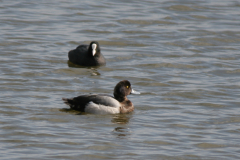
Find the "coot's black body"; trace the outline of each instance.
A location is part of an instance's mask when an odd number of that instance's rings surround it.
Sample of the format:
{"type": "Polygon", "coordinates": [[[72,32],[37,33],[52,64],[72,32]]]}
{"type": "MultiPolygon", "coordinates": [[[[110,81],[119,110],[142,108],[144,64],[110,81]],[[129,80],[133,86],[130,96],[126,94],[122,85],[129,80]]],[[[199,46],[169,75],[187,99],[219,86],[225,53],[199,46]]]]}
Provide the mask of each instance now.
{"type": "Polygon", "coordinates": [[[89,44],[91,45],[79,45],[76,49],[69,51],[68,55],[69,59],[69,61],[75,64],[81,65],[84,66],[96,66],[105,65],[106,63],[104,56],[101,53],[100,47],[98,42],[94,41],[93,41],[89,44]]]}

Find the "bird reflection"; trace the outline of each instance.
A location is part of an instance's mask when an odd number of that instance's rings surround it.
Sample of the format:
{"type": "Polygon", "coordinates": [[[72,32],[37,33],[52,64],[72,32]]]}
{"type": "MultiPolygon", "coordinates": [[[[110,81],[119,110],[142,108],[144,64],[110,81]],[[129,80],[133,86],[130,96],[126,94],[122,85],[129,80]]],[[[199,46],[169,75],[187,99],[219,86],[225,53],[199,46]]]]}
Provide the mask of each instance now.
{"type": "Polygon", "coordinates": [[[75,68],[83,68],[96,69],[100,67],[101,66],[84,66],[78,65],[73,63],[68,60],[68,62],[67,60],[68,67],[75,68]]]}
{"type": "Polygon", "coordinates": [[[96,75],[100,75],[100,74],[97,70],[98,67],[99,69],[99,66],[91,66],[85,67],[87,66],[81,66],[73,63],[69,61],[67,62],[69,67],[72,68],[84,68],[91,69],[90,72],[91,70],[91,75],[96,76],[96,75]]]}
{"type": "MultiPolygon", "coordinates": [[[[126,115],[124,114],[115,114],[117,115],[113,115],[112,120],[111,122],[117,125],[121,124],[121,127],[117,127],[111,132],[119,138],[125,138],[130,135],[131,135],[131,132],[129,128],[125,127],[122,126],[127,126],[124,124],[128,124],[131,117],[131,114],[126,115]]],[[[62,112],[65,112],[77,115],[85,115],[86,113],[70,109],[66,108],[61,108],[63,109],[58,109],[62,112]]]]}
{"type": "Polygon", "coordinates": [[[67,62],[68,66],[68,67],[77,68],[85,68],[82,66],[80,66],[73,63],[68,60],[67,62]]]}
{"type": "Polygon", "coordinates": [[[112,123],[121,124],[125,124],[129,123],[130,117],[130,115],[120,114],[115,114],[117,115],[113,115],[112,122],[112,123]]]}
{"type": "MultiPolygon", "coordinates": [[[[128,124],[131,117],[131,114],[115,114],[117,115],[113,115],[112,122],[113,123],[118,124],[122,124],[124,126],[125,126],[124,124],[128,124]]],[[[115,127],[113,131],[112,131],[114,135],[115,135],[119,138],[125,138],[127,136],[131,135],[131,131],[130,133],[129,128],[125,127],[116,127],[116,129],[115,127]]]]}
{"type": "Polygon", "coordinates": [[[59,111],[73,114],[80,115],[85,115],[85,113],[83,112],[79,112],[81,111],[74,110],[67,108],[61,108],[63,109],[59,109],[59,111]]]}
{"type": "Polygon", "coordinates": [[[123,138],[127,136],[131,135],[131,131],[130,133],[129,128],[121,127],[116,127],[113,131],[114,134],[118,136],[116,137],[123,138]]]}

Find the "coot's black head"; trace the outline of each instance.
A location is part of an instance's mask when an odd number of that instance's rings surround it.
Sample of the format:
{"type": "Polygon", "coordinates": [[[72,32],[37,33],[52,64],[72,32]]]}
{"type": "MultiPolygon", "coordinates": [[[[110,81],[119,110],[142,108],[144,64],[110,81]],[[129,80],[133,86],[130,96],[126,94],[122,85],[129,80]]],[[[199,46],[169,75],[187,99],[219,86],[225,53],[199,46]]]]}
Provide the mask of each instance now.
{"type": "Polygon", "coordinates": [[[121,102],[121,101],[125,100],[127,95],[132,94],[140,94],[140,93],[133,90],[129,81],[128,80],[124,80],[122,81],[121,81],[115,86],[114,91],[114,97],[121,102]]]}
{"type": "Polygon", "coordinates": [[[98,42],[96,41],[92,41],[89,46],[88,51],[90,54],[91,52],[91,56],[94,56],[92,57],[97,56],[100,54],[100,46],[98,42]]]}

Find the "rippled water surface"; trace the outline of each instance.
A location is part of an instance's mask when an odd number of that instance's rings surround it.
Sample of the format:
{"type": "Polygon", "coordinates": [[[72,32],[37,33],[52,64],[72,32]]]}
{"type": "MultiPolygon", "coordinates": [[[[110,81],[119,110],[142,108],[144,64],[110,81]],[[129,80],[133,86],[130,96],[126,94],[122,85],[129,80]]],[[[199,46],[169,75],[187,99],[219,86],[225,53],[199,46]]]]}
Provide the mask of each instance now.
{"type": "Polygon", "coordinates": [[[18,1],[0,0],[0,64],[1,68],[0,81],[0,159],[133,159],[240,159],[240,64],[240,2],[236,0],[221,1],[209,0],[199,0],[195,1],[185,0],[157,1],[159,0],[127,1],[123,0],[117,1],[104,0],[74,1],[58,0],[42,1],[18,1]],[[83,114],[71,110],[62,102],[61,97],[71,97],[91,93],[103,93],[112,94],[114,86],[122,79],[128,79],[135,90],[140,91],[142,95],[131,95],[127,97],[135,104],[135,110],[132,114],[120,115],[101,115],[83,114]],[[88,44],[91,40],[96,40],[100,43],[103,54],[107,60],[106,66],[96,68],[82,67],[70,64],[67,55],[68,51],[83,43],[88,44]]]}

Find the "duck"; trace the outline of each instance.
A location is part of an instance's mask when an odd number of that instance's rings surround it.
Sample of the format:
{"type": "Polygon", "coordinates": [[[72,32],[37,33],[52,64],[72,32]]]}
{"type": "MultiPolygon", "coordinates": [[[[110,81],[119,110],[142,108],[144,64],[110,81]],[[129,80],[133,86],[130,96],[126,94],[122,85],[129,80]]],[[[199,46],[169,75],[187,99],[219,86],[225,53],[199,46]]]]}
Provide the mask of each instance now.
{"type": "Polygon", "coordinates": [[[130,94],[140,94],[140,92],[138,92],[132,89],[131,84],[128,80],[123,80],[118,83],[115,85],[113,96],[112,96],[105,94],[97,94],[81,95],[77,97],[71,98],[62,98],[63,102],[68,105],[71,109],[76,110],[87,113],[94,114],[120,114],[129,113],[133,111],[134,111],[134,107],[133,103],[126,97],[130,94]]]}
{"type": "Polygon", "coordinates": [[[85,45],[85,44],[80,45],[75,49],[69,51],[68,54],[69,61],[75,64],[83,66],[99,66],[106,65],[106,61],[104,57],[101,53],[101,51],[99,43],[96,41],[92,41],[89,45],[85,45]]]}

